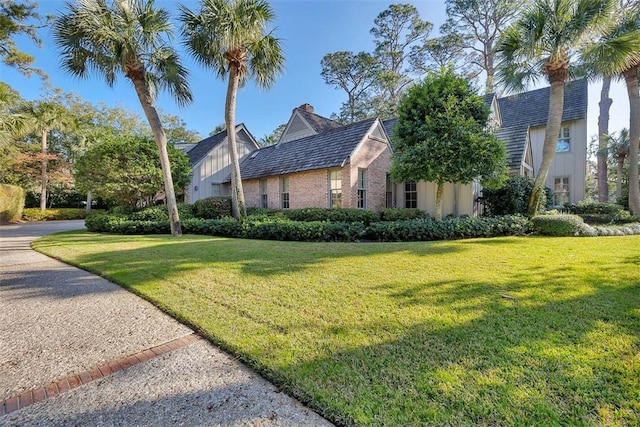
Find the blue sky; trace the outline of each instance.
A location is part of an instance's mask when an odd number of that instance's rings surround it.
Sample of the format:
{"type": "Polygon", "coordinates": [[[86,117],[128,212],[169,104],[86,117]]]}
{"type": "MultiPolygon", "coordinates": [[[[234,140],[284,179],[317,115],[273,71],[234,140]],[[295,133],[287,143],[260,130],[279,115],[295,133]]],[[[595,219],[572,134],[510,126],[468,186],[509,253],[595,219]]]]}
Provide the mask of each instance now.
{"type": "MultiPolygon", "coordinates": [[[[338,110],[345,98],[343,92],[325,84],[320,75],[320,61],[325,54],[341,50],[362,51],[373,51],[372,37],[369,33],[375,17],[393,2],[374,0],[271,0],[276,16],[275,35],[281,39],[286,59],[286,69],[273,88],[267,91],[257,89],[250,81],[238,94],[236,119],[238,123],[244,122],[257,139],[272,132],[278,125],[287,121],[293,108],[305,103],[311,103],[318,114],[328,116],[338,110]]],[[[86,80],[79,80],[58,70],[59,61],[50,31],[46,29],[41,33],[45,43],[42,49],[33,48],[28,42],[18,38],[19,46],[36,57],[36,65],[48,73],[54,86],[79,95],[84,99],[96,104],[101,101],[113,106],[121,105],[142,116],[142,110],[132,87],[124,76],[110,89],[99,77],[93,76],[86,80]]],[[[184,55],[183,60],[191,72],[190,84],[195,98],[194,103],[184,108],[178,108],[167,93],[160,93],[156,104],[165,112],[180,116],[186,122],[187,126],[205,136],[217,125],[224,122],[224,108],[226,84],[184,55]]],[[[0,64],[0,78],[18,90],[25,99],[33,100],[40,96],[42,86],[37,77],[25,78],[15,71],[0,64]]],[[[628,101],[623,84],[615,83],[612,92],[613,103],[610,130],[615,131],[628,126],[628,101]]],[[[432,35],[437,35],[438,28],[445,19],[444,0],[423,0],[411,2],[418,8],[422,18],[435,24],[432,35]]],[[[597,133],[597,115],[600,84],[590,84],[589,101],[589,135],[597,133]]],[[[64,9],[64,0],[39,0],[41,14],[55,14],[64,9]]],[[[157,4],[175,11],[175,1],[156,0],[157,4]]],[[[193,9],[198,7],[197,0],[182,0],[181,3],[193,9]]]]}

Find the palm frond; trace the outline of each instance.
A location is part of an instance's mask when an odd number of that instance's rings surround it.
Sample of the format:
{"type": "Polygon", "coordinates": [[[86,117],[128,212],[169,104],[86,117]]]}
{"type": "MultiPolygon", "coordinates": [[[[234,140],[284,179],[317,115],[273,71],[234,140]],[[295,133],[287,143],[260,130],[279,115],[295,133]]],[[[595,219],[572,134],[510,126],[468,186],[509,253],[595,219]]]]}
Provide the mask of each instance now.
{"type": "Polygon", "coordinates": [[[188,73],[181,64],[175,51],[166,52],[166,46],[170,46],[173,34],[169,13],[166,9],[155,7],[154,0],[117,0],[110,7],[106,0],[79,0],[74,3],[67,3],[65,12],[55,20],[53,28],[54,39],[61,51],[61,65],[64,70],[77,77],[86,78],[91,71],[101,75],[110,87],[114,84],[118,75],[127,75],[128,70],[143,68],[150,92],[154,95],[157,88],[167,89],[176,99],[180,106],[192,100],[187,81],[188,73]]]}
{"type": "Polygon", "coordinates": [[[240,84],[244,83],[248,77],[255,77],[258,85],[266,88],[273,84],[277,75],[281,73],[284,63],[284,58],[278,39],[267,33],[267,25],[274,17],[274,12],[269,3],[263,0],[203,0],[197,14],[182,5],[180,18],[184,43],[189,53],[200,63],[214,70],[219,77],[226,76],[228,65],[227,53],[234,53],[242,63],[236,64],[241,71],[248,66],[248,75],[242,73],[240,84]]]}

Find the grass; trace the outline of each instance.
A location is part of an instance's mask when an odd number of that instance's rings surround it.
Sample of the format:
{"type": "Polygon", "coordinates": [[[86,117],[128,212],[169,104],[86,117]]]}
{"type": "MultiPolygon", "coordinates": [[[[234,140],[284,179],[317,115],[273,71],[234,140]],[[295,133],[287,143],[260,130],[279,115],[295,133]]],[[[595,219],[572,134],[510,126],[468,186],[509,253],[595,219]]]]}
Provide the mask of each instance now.
{"type": "Polygon", "coordinates": [[[640,425],[640,236],[593,238],[502,238],[422,243],[395,243],[335,244],[239,240],[197,236],[121,236],[74,232],[45,237],[34,244],[38,250],[100,274],[141,295],[178,318],[194,326],[291,393],[333,421],[343,425],[640,425]]]}

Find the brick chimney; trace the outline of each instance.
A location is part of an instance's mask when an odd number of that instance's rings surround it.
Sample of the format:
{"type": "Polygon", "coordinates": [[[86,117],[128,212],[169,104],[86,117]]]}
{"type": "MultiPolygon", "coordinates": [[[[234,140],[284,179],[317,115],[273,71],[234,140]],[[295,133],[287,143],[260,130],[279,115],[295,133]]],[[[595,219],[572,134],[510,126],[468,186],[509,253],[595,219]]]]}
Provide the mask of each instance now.
{"type": "Polygon", "coordinates": [[[311,104],[305,103],[306,104],[302,104],[299,108],[309,113],[314,113],[314,108],[311,104]]]}

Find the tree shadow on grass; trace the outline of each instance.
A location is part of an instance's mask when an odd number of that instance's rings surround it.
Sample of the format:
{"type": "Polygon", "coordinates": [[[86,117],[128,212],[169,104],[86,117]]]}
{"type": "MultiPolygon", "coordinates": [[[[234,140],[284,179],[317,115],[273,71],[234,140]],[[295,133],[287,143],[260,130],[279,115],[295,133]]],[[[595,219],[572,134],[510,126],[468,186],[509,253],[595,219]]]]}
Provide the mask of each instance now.
{"type": "MultiPolygon", "coordinates": [[[[287,368],[288,389],[339,423],[363,425],[478,425],[637,424],[640,420],[640,369],[636,360],[640,351],[640,323],[637,315],[631,319],[628,314],[640,307],[640,283],[601,288],[572,298],[547,298],[543,304],[535,297],[506,300],[487,292],[485,283],[468,284],[461,292],[450,292],[450,282],[432,285],[446,288],[448,292],[438,295],[439,304],[450,306],[438,318],[438,307],[431,306],[433,294],[423,299],[401,293],[391,296],[400,306],[409,305],[414,311],[422,308],[435,311],[430,321],[417,323],[391,332],[378,329],[378,335],[395,337],[377,343],[333,352],[287,368]],[[447,317],[459,310],[464,314],[457,320],[447,317]],[[474,312],[476,316],[464,317],[465,311],[474,312]]],[[[507,286],[514,293],[526,290],[516,281],[507,286]]],[[[370,325],[353,325],[364,329],[369,334],[378,327],[370,325]]],[[[553,273],[548,273],[547,282],[553,282],[553,273]]]]}

